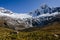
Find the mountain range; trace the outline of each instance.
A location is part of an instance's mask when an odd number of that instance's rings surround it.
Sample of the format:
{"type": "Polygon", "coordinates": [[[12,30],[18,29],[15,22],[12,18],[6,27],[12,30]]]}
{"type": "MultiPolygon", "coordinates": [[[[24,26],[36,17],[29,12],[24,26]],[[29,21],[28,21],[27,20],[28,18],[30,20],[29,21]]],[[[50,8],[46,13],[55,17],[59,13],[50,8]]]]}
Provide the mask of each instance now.
{"type": "Polygon", "coordinates": [[[42,27],[46,25],[51,24],[55,22],[60,22],[60,7],[58,7],[50,8],[49,6],[45,5],[41,5],[40,8],[32,12],[26,13],[15,13],[9,10],[2,7],[0,7],[0,26],[2,26],[16,30],[21,30],[29,28],[40,27],[42,27]]]}

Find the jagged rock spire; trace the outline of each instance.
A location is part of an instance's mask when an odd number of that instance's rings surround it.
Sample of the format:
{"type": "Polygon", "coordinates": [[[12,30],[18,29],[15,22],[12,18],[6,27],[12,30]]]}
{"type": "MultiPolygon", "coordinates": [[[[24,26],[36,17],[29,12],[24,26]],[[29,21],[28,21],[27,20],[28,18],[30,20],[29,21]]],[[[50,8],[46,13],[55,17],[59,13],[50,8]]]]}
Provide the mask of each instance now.
{"type": "Polygon", "coordinates": [[[45,8],[48,7],[47,4],[44,4],[40,6],[43,10],[45,8]]]}

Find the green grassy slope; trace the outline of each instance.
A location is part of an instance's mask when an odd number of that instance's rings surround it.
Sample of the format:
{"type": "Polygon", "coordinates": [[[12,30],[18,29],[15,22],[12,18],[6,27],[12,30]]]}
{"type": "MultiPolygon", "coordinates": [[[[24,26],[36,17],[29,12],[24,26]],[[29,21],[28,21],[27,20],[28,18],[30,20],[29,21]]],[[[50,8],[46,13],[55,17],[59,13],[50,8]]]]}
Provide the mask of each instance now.
{"type": "Polygon", "coordinates": [[[15,30],[10,29],[2,27],[0,27],[0,40],[60,40],[60,23],[56,23],[58,22],[52,24],[50,25],[45,26],[47,27],[41,28],[34,28],[28,29],[25,31],[20,31],[17,33],[16,34],[15,30]],[[30,30],[32,31],[29,31],[30,30]]]}

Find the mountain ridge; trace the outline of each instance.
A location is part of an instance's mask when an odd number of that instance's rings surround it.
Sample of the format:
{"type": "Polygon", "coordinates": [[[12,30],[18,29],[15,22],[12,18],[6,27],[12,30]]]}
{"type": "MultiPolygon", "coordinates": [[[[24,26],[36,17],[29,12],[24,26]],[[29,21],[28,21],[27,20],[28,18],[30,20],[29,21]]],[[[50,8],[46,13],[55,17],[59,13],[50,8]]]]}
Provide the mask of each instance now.
{"type": "Polygon", "coordinates": [[[12,11],[4,9],[6,8],[1,8],[0,6],[0,20],[2,20],[4,25],[8,26],[8,28],[11,28],[17,30],[22,30],[28,28],[34,27],[38,27],[41,26],[41,27],[48,24],[56,21],[60,21],[60,7],[53,8],[53,9],[47,6],[48,5],[44,5],[40,7],[42,8],[39,10],[38,9],[34,12],[32,12],[24,14],[17,14],[12,12],[12,11]]]}

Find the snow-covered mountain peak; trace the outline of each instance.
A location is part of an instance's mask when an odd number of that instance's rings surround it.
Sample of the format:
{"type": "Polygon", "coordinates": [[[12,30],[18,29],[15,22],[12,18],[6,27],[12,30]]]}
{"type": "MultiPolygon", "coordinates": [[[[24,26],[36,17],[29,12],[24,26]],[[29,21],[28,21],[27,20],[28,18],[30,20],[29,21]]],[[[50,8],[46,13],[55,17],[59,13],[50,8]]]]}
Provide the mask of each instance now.
{"type": "Polygon", "coordinates": [[[3,13],[12,14],[13,12],[2,7],[0,7],[0,13],[3,13]]]}
{"type": "Polygon", "coordinates": [[[45,5],[41,5],[40,8],[34,11],[29,13],[30,15],[34,16],[38,16],[44,14],[53,12],[52,11],[52,10],[48,5],[44,4],[45,5]]]}
{"type": "Polygon", "coordinates": [[[17,19],[22,19],[27,18],[31,18],[33,17],[27,14],[29,13],[15,13],[9,10],[2,7],[0,7],[0,16],[5,16],[17,19]]]}

